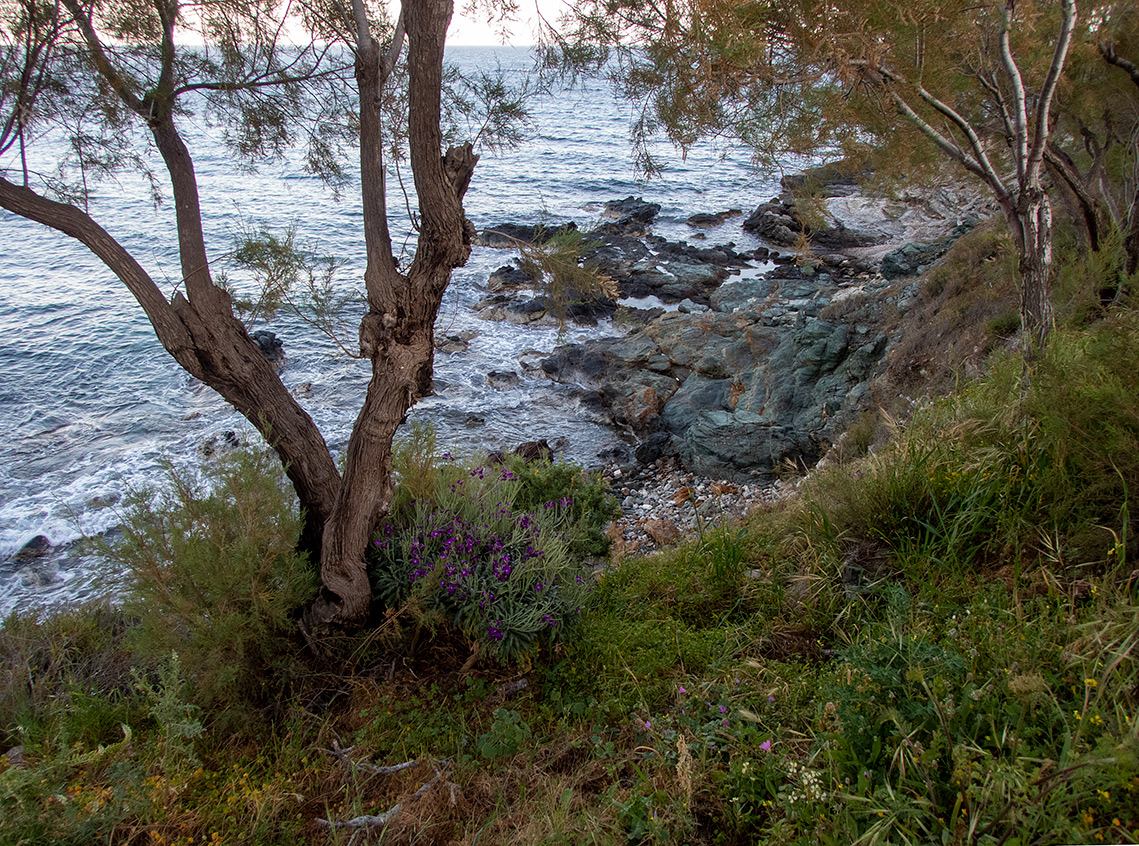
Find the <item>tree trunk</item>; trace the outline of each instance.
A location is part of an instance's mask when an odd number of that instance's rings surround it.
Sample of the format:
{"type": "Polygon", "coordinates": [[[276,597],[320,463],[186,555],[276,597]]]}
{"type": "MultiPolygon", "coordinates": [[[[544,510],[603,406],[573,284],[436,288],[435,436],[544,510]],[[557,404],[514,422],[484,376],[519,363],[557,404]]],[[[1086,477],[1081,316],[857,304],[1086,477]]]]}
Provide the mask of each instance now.
{"type": "Polygon", "coordinates": [[[227,308],[204,314],[179,293],[171,305],[145,269],[117,241],[81,209],[45,198],[28,189],[0,179],[0,207],[45,225],[83,243],[124,283],[141,305],[165,350],[189,373],[218,392],[256,427],[280,456],[306,515],[302,547],[311,551],[314,562],[319,556],[321,532],[335,500],[340,478],[326,444],[315,424],[282,384],[276,372],[228,309],[228,294],[209,283],[220,295],[213,303],[227,308]]]}
{"type": "Polygon", "coordinates": [[[477,160],[469,145],[443,152],[440,124],[443,48],[453,6],[451,0],[417,0],[404,8],[408,45],[409,151],[420,211],[420,230],[415,256],[406,276],[399,272],[392,257],[384,210],[382,157],[364,139],[378,137],[381,66],[374,40],[362,38],[357,51],[356,76],[360,91],[362,188],[368,261],[364,276],[370,310],[360,325],[360,351],[372,360],[372,375],[364,403],[349,439],[343,480],[326,528],[321,560],[321,577],[325,590],[306,614],[305,624],[312,632],[332,626],[355,627],[365,620],[370,610],[371,591],[363,555],[372,532],[389,507],[392,493],[391,478],[392,438],[408,409],[431,390],[434,322],[453,269],[464,264],[470,253],[470,229],[461,203],[477,160]]]}
{"type": "Polygon", "coordinates": [[[1139,189],[1138,187],[1130,204],[1124,243],[1126,258],[1125,270],[1128,275],[1132,275],[1139,271],[1139,189]]]}
{"type": "Polygon", "coordinates": [[[1015,209],[1006,208],[1006,215],[1018,249],[1018,263],[1021,279],[1021,319],[1023,333],[1031,355],[1040,350],[1048,334],[1055,326],[1055,318],[1050,297],[1050,287],[1052,272],[1052,212],[1047,194],[1040,188],[1023,191],[1015,209]]]}

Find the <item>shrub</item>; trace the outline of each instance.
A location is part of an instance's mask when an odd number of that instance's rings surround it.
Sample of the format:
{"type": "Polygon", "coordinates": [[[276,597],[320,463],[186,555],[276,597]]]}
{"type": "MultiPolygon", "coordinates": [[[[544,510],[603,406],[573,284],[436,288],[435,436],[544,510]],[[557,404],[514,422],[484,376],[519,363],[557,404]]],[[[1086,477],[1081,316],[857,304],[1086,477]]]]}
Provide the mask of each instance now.
{"type": "Polygon", "coordinates": [[[126,510],[123,541],[107,548],[106,555],[125,569],[124,607],[138,618],[136,647],[154,663],[177,651],[187,677],[193,680],[196,701],[204,707],[247,702],[265,703],[277,695],[292,666],[296,611],[315,595],[318,577],[304,555],[295,551],[301,523],[294,499],[286,490],[276,458],[270,454],[239,451],[205,468],[200,481],[170,468],[168,488],[163,492],[147,491],[131,496],[126,510]]]}
{"type": "Polygon", "coordinates": [[[533,495],[534,487],[520,497],[526,485],[509,468],[451,464],[437,468],[435,488],[429,498],[408,499],[397,492],[394,509],[368,552],[369,572],[377,599],[388,609],[414,609],[417,623],[430,626],[445,622],[490,656],[504,662],[530,658],[543,643],[553,643],[577,619],[593,585],[593,576],[573,548],[584,536],[580,522],[575,524],[573,498],[564,494],[528,511],[515,503],[533,495]]]}

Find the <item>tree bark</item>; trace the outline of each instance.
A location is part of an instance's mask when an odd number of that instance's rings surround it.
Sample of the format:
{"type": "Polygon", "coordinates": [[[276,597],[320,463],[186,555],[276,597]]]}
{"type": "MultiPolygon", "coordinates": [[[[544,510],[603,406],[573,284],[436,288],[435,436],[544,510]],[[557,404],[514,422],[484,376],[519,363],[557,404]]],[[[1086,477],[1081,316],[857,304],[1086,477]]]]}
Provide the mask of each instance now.
{"type": "MultiPolygon", "coordinates": [[[[271,365],[229,310],[204,314],[180,293],[170,303],[143,267],[104,229],[81,209],[43,197],[28,189],[0,178],[0,207],[50,227],[84,244],[123,282],[142,307],[163,347],[186,371],[218,392],[255,426],[280,457],[306,515],[302,546],[318,558],[322,530],[335,499],[340,478],[323,437],[309,416],[285,388],[271,365]]],[[[228,302],[228,295],[211,285],[228,302]]]]}
{"type": "Polygon", "coordinates": [[[1049,293],[1052,273],[1052,213],[1049,198],[1041,187],[1022,191],[1016,206],[1005,204],[1004,211],[1018,251],[1018,266],[1021,278],[1021,317],[1023,334],[1028,344],[1028,352],[1031,357],[1041,349],[1048,334],[1055,326],[1055,317],[1049,293]]]}
{"type": "Polygon", "coordinates": [[[373,530],[390,505],[392,440],[409,407],[431,391],[435,319],[453,269],[464,264],[470,253],[470,229],[461,203],[477,160],[469,145],[443,152],[440,123],[443,47],[453,8],[452,0],[417,0],[404,6],[408,45],[410,157],[419,204],[421,225],[415,256],[406,275],[399,272],[391,255],[385,208],[382,156],[362,141],[378,135],[383,75],[377,44],[368,34],[360,32],[355,72],[360,91],[362,188],[368,256],[365,280],[369,309],[360,326],[360,351],[372,361],[372,376],[348,445],[343,480],[326,528],[321,560],[321,577],[325,590],[306,614],[305,623],[312,632],[332,626],[357,627],[370,611],[371,591],[363,555],[373,530]]]}

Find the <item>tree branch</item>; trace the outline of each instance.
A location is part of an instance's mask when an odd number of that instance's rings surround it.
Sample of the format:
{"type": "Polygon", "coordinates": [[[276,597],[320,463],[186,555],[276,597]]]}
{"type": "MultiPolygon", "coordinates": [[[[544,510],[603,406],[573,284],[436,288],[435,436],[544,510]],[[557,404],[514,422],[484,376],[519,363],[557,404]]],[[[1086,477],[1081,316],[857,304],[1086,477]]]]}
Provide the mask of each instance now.
{"type": "Polygon", "coordinates": [[[1103,59],[1110,64],[1115,66],[1127,72],[1134,84],[1139,87],[1139,68],[1132,62],[1118,55],[1116,51],[1113,42],[1098,42],[1097,47],[1103,59]]]}
{"type": "Polygon", "coordinates": [[[79,28],[90,51],[96,68],[101,76],[109,83],[116,94],[131,110],[145,118],[149,116],[146,104],[135,93],[126,79],[113,64],[106,52],[89,16],[76,0],[62,0],[79,28]]]}
{"type": "Polygon", "coordinates": [[[1057,41],[1050,66],[1038,98],[1034,132],[1033,144],[1026,163],[1027,177],[1034,182],[1038,175],[1050,129],[1049,124],[1051,105],[1066,58],[1076,23],[1077,12],[1075,0],[1061,0],[1062,18],[1061,32],[1057,41]]]}
{"type": "Polygon", "coordinates": [[[1025,166],[1028,159],[1028,144],[1027,131],[1028,123],[1025,88],[1020,71],[1012,55],[1009,36],[1014,5],[1014,0],[1006,0],[1006,4],[1001,10],[1002,24],[998,39],[1001,58],[1012,87],[1015,111],[1013,116],[1015,133],[1015,142],[1013,154],[1017,169],[1018,181],[1023,184],[1025,173],[1025,166]]]}

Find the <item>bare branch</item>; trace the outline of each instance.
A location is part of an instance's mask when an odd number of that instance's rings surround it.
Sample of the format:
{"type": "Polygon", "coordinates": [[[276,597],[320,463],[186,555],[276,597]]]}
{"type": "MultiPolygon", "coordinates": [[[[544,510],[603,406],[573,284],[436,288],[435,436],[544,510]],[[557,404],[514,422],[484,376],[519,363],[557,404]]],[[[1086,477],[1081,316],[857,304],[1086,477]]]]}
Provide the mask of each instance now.
{"type": "Polygon", "coordinates": [[[1105,61],[1127,72],[1134,84],[1139,87],[1139,67],[1129,60],[1119,56],[1112,42],[1099,42],[1097,45],[1098,50],[1105,61]]]}
{"type": "Polygon", "coordinates": [[[1011,53],[1010,37],[1011,21],[1015,0],[1007,0],[1001,11],[1002,24],[998,39],[1002,62],[1011,84],[1015,110],[1013,116],[1015,135],[1014,154],[1017,170],[1018,180],[1022,185],[1025,175],[1025,165],[1028,159],[1028,148],[1027,129],[1028,123],[1025,88],[1020,71],[1011,53]]]}
{"type": "Polygon", "coordinates": [[[1038,99],[1034,131],[1033,144],[1026,163],[1027,176],[1032,180],[1036,179],[1041,165],[1049,132],[1049,123],[1052,100],[1067,56],[1076,22],[1077,12],[1075,0],[1060,0],[1063,15],[1061,30],[1053,55],[1052,60],[1038,99]]]}

